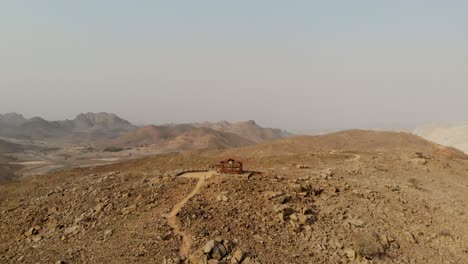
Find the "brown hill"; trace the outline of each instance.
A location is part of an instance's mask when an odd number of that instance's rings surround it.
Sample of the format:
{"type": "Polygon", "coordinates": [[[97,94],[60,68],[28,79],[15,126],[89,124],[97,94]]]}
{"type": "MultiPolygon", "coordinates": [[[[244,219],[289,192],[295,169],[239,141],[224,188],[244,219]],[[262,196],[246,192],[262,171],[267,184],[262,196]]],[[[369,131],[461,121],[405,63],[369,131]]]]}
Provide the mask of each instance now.
{"type": "Polygon", "coordinates": [[[245,165],[248,169],[260,172],[250,176],[222,175],[200,173],[177,176],[183,170],[204,169],[223,156],[210,157],[183,153],[161,155],[100,167],[74,169],[0,185],[0,235],[0,263],[206,263],[209,258],[223,259],[219,262],[211,259],[208,263],[399,263],[465,263],[468,258],[468,170],[468,160],[449,160],[433,157],[419,163],[399,151],[434,150],[433,145],[407,134],[353,131],[309,139],[309,147],[299,148],[298,143],[308,141],[300,138],[290,141],[292,145],[273,143],[275,150],[287,154],[296,148],[309,153],[252,158],[245,165]],[[377,150],[372,152],[344,155],[338,152],[312,152],[315,143],[324,149],[342,149],[377,150]]]}
{"type": "Polygon", "coordinates": [[[224,153],[226,155],[233,155],[246,158],[249,157],[262,157],[323,151],[330,151],[334,150],[345,151],[372,152],[401,152],[412,153],[419,152],[430,155],[442,156],[454,158],[467,158],[468,156],[462,152],[456,149],[447,147],[431,142],[413,134],[397,132],[358,130],[348,130],[339,132],[315,136],[301,136],[282,139],[267,143],[234,150],[229,150],[224,153]]]}
{"type": "Polygon", "coordinates": [[[15,173],[23,167],[21,165],[13,164],[9,163],[15,160],[7,156],[4,156],[0,155],[0,183],[10,181],[15,179],[16,177],[15,173]]]}
{"type": "Polygon", "coordinates": [[[11,153],[20,152],[24,150],[25,146],[17,144],[2,140],[0,140],[0,182],[8,181],[14,179],[15,177],[15,172],[21,168],[21,166],[17,165],[10,164],[8,163],[12,161],[12,159],[2,154],[7,154],[11,153]]]}
{"type": "Polygon", "coordinates": [[[223,121],[215,123],[206,122],[197,124],[194,126],[210,128],[217,131],[232,133],[248,139],[255,142],[263,142],[277,139],[287,137],[291,135],[290,133],[279,129],[267,128],[260,127],[254,120],[250,120],[245,122],[230,123],[226,121],[223,121]]]}
{"type": "Polygon", "coordinates": [[[160,126],[150,125],[129,132],[119,137],[109,141],[107,144],[112,146],[125,147],[144,145],[150,145],[162,151],[180,151],[206,149],[221,149],[235,147],[240,147],[254,144],[254,142],[234,134],[216,131],[208,128],[200,127],[195,127],[191,125],[176,125],[160,126]]]}
{"type": "Polygon", "coordinates": [[[17,152],[24,150],[24,146],[6,141],[0,139],[0,154],[5,154],[17,152]]]}

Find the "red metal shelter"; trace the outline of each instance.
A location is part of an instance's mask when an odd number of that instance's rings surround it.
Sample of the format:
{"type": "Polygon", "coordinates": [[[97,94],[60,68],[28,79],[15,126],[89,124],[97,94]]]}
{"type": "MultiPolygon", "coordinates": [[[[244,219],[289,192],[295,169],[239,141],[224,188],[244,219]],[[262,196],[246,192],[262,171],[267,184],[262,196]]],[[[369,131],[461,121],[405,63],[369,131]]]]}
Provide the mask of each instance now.
{"type": "Polygon", "coordinates": [[[240,161],[236,160],[232,158],[228,158],[228,159],[223,160],[219,163],[221,164],[220,173],[233,174],[241,174],[244,172],[243,169],[243,163],[240,161]]]}

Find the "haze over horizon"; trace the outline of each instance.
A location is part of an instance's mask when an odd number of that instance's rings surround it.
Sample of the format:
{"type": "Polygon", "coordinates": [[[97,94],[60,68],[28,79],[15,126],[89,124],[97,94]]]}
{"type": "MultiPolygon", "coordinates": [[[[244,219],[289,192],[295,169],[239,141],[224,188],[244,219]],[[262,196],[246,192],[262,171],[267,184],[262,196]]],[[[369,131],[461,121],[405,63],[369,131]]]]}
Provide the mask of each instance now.
{"type": "Polygon", "coordinates": [[[341,1],[296,1],[292,2],[272,1],[214,1],[178,2],[143,1],[136,3],[124,1],[86,1],[72,2],[50,1],[4,1],[0,6],[0,113],[17,112],[29,117],[38,116],[53,120],[71,118],[82,112],[112,112],[136,124],[256,120],[260,125],[302,132],[351,128],[411,128],[431,122],[467,122],[468,99],[468,32],[467,1],[393,1],[384,3],[372,1],[347,2],[341,1]]]}

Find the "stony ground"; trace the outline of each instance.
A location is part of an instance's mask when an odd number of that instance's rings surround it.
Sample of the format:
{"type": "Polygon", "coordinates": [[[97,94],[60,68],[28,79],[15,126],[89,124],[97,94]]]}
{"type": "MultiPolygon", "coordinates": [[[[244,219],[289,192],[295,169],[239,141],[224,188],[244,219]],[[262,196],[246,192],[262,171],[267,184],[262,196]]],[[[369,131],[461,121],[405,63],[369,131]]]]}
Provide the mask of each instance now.
{"type": "MultiPolygon", "coordinates": [[[[183,230],[193,238],[190,252],[190,261],[198,263],[238,263],[468,263],[468,162],[463,160],[447,160],[426,154],[389,152],[349,153],[327,151],[247,159],[247,168],[258,172],[249,177],[216,175],[206,180],[200,191],[185,204],[178,215],[183,230]]],[[[183,170],[203,169],[217,161],[220,157],[189,154],[171,154],[101,167],[69,170],[0,185],[0,263],[157,263],[190,262],[178,256],[183,238],[174,233],[166,218],[172,208],[189,194],[197,184],[197,180],[174,176],[183,170]]]]}

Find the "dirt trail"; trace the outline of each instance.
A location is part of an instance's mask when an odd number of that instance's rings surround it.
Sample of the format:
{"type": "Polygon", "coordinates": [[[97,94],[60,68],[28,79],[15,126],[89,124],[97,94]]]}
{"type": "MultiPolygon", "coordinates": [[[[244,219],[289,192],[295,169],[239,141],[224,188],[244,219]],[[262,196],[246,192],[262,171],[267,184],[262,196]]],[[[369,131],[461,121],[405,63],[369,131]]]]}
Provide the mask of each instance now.
{"type": "Polygon", "coordinates": [[[331,152],[330,150],[330,154],[335,155],[351,155],[355,157],[352,158],[345,161],[358,161],[361,157],[360,155],[356,154],[340,153],[340,152],[336,150],[332,150],[331,152]]]}
{"type": "Polygon", "coordinates": [[[168,223],[173,229],[175,234],[181,235],[183,239],[179,254],[182,256],[187,257],[189,253],[192,241],[191,235],[185,231],[181,230],[180,223],[177,218],[178,213],[183,207],[192,197],[198,193],[200,189],[204,184],[206,179],[210,178],[216,172],[201,172],[197,173],[188,173],[179,177],[198,179],[198,182],[194,189],[181,201],[174,206],[171,212],[167,215],[168,223]]]}

